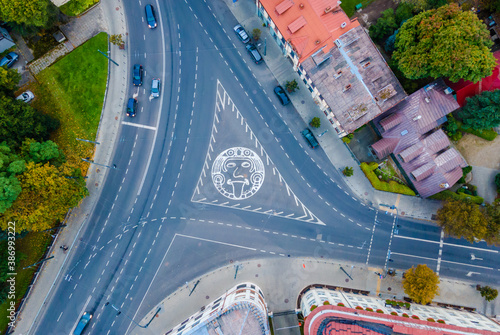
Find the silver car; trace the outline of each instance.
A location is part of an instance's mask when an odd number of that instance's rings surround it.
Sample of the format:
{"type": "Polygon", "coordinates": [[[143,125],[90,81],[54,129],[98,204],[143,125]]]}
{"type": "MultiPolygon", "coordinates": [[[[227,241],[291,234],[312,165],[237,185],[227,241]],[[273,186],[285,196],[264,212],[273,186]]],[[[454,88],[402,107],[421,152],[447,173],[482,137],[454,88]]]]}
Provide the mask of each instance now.
{"type": "Polygon", "coordinates": [[[237,36],[242,42],[246,44],[247,43],[251,40],[250,39],[247,33],[242,26],[238,24],[233,29],[235,32],[237,36]]]}
{"type": "Polygon", "coordinates": [[[161,83],[160,79],[155,78],[152,80],[151,91],[151,96],[154,98],[158,98],[160,95],[161,87],[161,83]]]}
{"type": "Polygon", "coordinates": [[[26,103],[31,102],[34,98],[35,97],[33,93],[29,90],[22,93],[22,94],[17,97],[16,96],[16,100],[20,100],[26,103]]]}

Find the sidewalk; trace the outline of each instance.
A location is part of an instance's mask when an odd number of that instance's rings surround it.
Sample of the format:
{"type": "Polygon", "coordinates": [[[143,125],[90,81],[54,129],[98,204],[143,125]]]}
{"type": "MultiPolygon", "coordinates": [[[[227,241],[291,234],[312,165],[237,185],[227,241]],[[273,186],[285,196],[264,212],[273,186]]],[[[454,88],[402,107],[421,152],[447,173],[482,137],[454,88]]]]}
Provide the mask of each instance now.
{"type": "Polygon", "coordinates": [[[261,19],[256,15],[255,0],[241,0],[235,3],[230,0],[224,0],[233,14],[247,32],[251,32],[254,28],[259,28],[262,32],[260,40],[267,40],[266,56],[261,52],[267,66],[281,86],[285,86],[286,81],[296,80],[301,89],[289,95],[292,103],[306,124],[314,117],[320,117],[322,126],[317,129],[312,129],[322,148],[334,166],[339,169],[349,166],[354,167],[354,176],[343,178],[356,196],[366,204],[378,208],[380,203],[398,207],[399,215],[421,219],[430,220],[441,206],[441,202],[375,190],[357,164],[346,145],[342,142],[324,114],[314,102],[307,88],[293,68],[290,62],[284,55],[269,32],[269,28],[263,27],[261,19]],[[318,135],[329,130],[319,138],[318,135]]]}
{"type": "MultiPolygon", "coordinates": [[[[62,229],[51,249],[48,256],[55,256],[49,261],[44,263],[18,315],[15,334],[33,334],[34,320],[41,321],[37,318],[45,313],[44,307],[46,299],[53,294],[52,288],[57,287],[56,281],[60,281],[64,274],[64,266],[69,262],[67,258],[76,242],[81,230],[92,212],[100,195],[108,170],[91,166],[88,172],[87,187],[90,193],[83,201],[79,207],[74,209],[68,219],[66,228],[62,229]],[[59,248],[63,245],[69,246],[70,250],[65,253],[59,248]]],[[[102,144],[96,146],[94,160],[109,166],[123,114],[123,96],[122,91],[127,91],[127,82],[122,79],[128,77],[128,56],[123,50],[119,50],[117,46],[109,44],[110,55],[120,66],[109,63],[108,83],[102,112],[96,140],[102,144]]],[[[80,24],[75,24],[70,31],[64,30],[65,34],[78,45],[95,35],[91,32],[100,27],[110,34],[121,34],[125,36],[127,30],[126,23],[122,20],[123,8],[110,1],[102,1],[99,5],[87,14],[77,19],[80,24]],[[89,29],[83,29],[81,25],[86,25],[89,29]]]]}
{"type": "MultiPolygon", "coordinates": [[[[309,258],[301,259],[278,258],[247,261],[240,264],[236,280],[234,277],[236,268],[233,264],[217,269],[191,281],[186,289],[184,285],[165,299],[157,306],[150,306],[151,310],[139,324],[144,325],[148,323],[156,312],[158,307],[162,308],[157,317],[155,317],[147,329],[137,328],[132,330],[132,334],[163,334],[188,318],[202,307],[224,294],[226,290],[242,282],[251,282],[257,284],[263,291],[269,311],[274,313],[295,310],[299,293],[305,287],[312,284],[322,284],[361,290],[370,291],[370,296],[376,296],[380,294],[382,298],[395,298],[401,301],[405,295],[402,288],[402,277],[403,270],[397,270],[396,276],[381,279],[374,272],[381,272],[382,269],[367,267],[363,264],[348,265],[337,263],[333,261],[320,261],[309,258]],[[353,278],[352,282],[340,268],[341,266],[353,278]],[[189,296],[194,284],[200,280],[193,293],[189,296]]],[[[497,313],[500,309],[500,299],[496,299],[493,303],[488,303],[481,297],[474,284],[441,279],[440,290],[440,295],[435,297],[433,304],[440,302],[460,306],[476,308],[479,313],[490,315],[497,313]]]]}

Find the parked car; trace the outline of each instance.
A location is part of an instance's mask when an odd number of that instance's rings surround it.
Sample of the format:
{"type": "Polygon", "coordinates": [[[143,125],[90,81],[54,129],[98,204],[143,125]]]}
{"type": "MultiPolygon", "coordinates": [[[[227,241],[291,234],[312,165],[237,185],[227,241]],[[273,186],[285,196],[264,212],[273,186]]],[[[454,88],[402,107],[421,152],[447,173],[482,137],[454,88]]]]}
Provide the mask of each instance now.
{"type": "Polygon", "coordinates": [[[246,44],[247,43],[251,40],[250,39],[248,35],[242,26],[238,24],[233,29],[235,32],[237,36],[242,42],[246,44]]]}
{"type": "Polygon", "coordinates": [[[73,335],[80,335],[86,327],[90,321],[92,317],[92,314],[85,312],[82,316],[75,329],[73,332],[73,335]]]}
{"type": "Polygon", "coordinates": [[[161,83],[160,79],[155,78],[152,80],[151,91],[151,96],[154,98],[158,98],[160,95],[161,87],[161,83]]]}
{"type": "Polygon", "coordinates": [[[290,100],[285,91],[281,86],[276,86],[274,89],[274,93],[276,94],[280,101],[281,101],[282,105],[286,105],[290,103],[290,100]]]}
{"type": "Polygon", "coordinates": [[[128,100],[127,107],[127,116],[134,117],[136,116],[138,102],[137,99],[133,98],[131,98],[128,100]]]}
{"type": "Polygon", "coordinates": [[[142,85],[143,77],[143,69],[142,65],[136,64],[135,63],[133,70],[133,84],[136,86],[140,86],[142,85]]]}
{"type": "Polygon", "coordinates": [[[0,60],[0,66],[4,66],[6,65],[8,69],[9,68],[19,59],[19,55],[18,54],[14,52],[10,52],[4,57],[0,60]]]}
{"type": "Polygon", "coordinates": [[[315,148],[319,145],[316,139],[313,134],[309,128],[304,129],[301,133],[307,141],[309,145],[313,148],[315,148]]]}
{"type": "Polygon", "coordinates": [[[246,48],[250,55],[253,61],[257,64],[261,63],[263,61],[262,57],[256,47],[252,44],[248,44],[246,47],[246,48]]]}
{"type": "Polygon", "coordinates": [[[17,97],[16,96],[16,100],[20,100],[26,103],[31,102],[34,98],[35,97],[33,93],[29,90],[22,93],[22,94],[17,97]]]}
{"type": "Polygon", "coordinates": [[[153,29],[157,27],[157,25],[155,13],[153,6],[150,4],[149,4],[145,6],[146,20],[150,29],[153,29]]]}

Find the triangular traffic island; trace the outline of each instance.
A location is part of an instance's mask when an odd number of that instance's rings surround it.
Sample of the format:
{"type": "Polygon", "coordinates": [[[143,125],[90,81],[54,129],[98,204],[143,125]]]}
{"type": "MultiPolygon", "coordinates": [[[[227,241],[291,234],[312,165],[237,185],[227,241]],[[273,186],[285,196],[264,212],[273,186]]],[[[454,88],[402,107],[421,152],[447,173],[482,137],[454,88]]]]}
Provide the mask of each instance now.
{"type": "Polygon", "coordinates": [[[300,200],[291,189],[278,170],[262,145],[220,82],[217,82],[215,111],[209,146],[203,168],[192,197],[193,202],[208,204],[287,218],[317,224],[324,225],[300,200]]]}

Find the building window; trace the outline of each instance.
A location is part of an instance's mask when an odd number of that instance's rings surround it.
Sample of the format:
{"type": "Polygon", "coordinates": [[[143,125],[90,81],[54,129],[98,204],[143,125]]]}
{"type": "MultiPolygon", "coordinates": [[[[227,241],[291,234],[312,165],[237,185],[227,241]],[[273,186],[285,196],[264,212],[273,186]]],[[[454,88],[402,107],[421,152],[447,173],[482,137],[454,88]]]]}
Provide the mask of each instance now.
{"type": "Polygon", "coordinates": [[[236,288],[237,290],[243,288],[247,287],[246,286],[246,284],[241,284],[243,285],[238,285],[236,288]]]}

